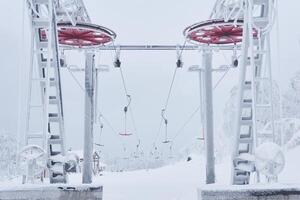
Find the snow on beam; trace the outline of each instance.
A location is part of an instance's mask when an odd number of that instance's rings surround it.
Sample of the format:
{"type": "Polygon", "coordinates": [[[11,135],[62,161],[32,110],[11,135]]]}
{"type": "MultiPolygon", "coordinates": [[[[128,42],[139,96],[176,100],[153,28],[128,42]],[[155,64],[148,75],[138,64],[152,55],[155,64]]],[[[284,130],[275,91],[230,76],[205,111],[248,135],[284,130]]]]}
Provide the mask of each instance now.
{"type": "Polygon", "coordinates": [[[198,189],[198,200],[254,200],[281,200],[285,199],[292,200],[296,200],[300,199],[300,186],[296,186],[272,185],[267,185],[263,186],[259,185],[257,186],[228,186],[224,187],[220,186],[216,186],[210,187],[204,186],[200,189],[198,189]]]}
{"type": "Polygon", "coordinates": [[[102,200],[103,192],[103,187],[95,185],[60,185],[57,184],[53,185],[23,185],[12,187],[0,187],[0,199],[11,200],[56,200],[60,199],[69,200],[67,199],[78,200],[86,199],[93,200],[102,200]]]}

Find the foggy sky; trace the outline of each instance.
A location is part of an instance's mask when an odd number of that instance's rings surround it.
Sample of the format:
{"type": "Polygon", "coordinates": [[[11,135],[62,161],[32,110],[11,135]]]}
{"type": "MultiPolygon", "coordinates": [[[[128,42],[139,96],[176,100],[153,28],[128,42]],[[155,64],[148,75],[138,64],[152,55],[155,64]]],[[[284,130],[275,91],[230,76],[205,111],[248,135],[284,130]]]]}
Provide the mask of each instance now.
{"type": "MultiPolygon", "coordinates": [[[[214,1],[208,0],[189,0],[185,1],[173,0],[150,0],[105,1],[99,0],[86,0],[85,2],[93,23],[108,27],[117,33],[116,44],[181,44],[185,41],[182,32],[185,27],[208,18],[214,1]]],[[[176,52],[132,52],[121,52],[122,69],[123,69],[129,93],[132,97],[132,108],[137,126],[138,134],[134,132],[132,123],[129,117],[129,131],[135,135],[128,139],[120,138],[104,123],[103,143],[105,144],[105,152],[114,155],[119,155],[122,149],[122,142],[132,151],[137,143],[137,135],[145,149],[149,149],[152,145],[158,130],[161,110],[165,102],[176,60],[176,52]]],[[[29,37],[28,10],[23,14],[23,0],[0,1],[2,23],[0,29],[0,53],[1,57],[0,78],[0,130],[7,131],[14,133],[17,131],[18,101],[19,95],[21,99],[21,127],[24,127],[26,98],[30,35],[29,37]],[[24,16],[24,29],[22,28],[24,16]]],[[[274,78],[281,84],[283,89],[287,87],[289,78],[299,69],[298,55],[300,55],[299,43],[300,29],[298,25],[300,2],[296,0],[279,1],[279,25],[273,29],[272,49],[274,78]],[[279,43],[276,41],[279,36],[279,43]],[[279,62],[281,67],[279,72],[279,62]]],[[[184,68],[178,70],[173,92],[170,101],[167,114],[169,122],[169,134],[171,139],[184,122],[199,104],[199,86],[197,74],[187,71],[189,66],[201,64],[201,54],[197,52],[183,52],[184,68]]],[[[113,52],[101,52],[101,57],[96,59],[96,64],[110,65],[110,72],[103,72],[100,76],[100,85],[99,105],[102,112],[117,132],[123,131],[123,108],[126,104],[126,100],[119,71],[112,66],[114,56],[113,52]]],[[[81,148],[83,143],[83,117],[84,95],[66,70],[62,70],[63,93],[67,142],[67,146],[76,149],[81,148]]],[[[229,72],[223,82],[214,92],[215,129],[217,133],[222,131],[222,121],[224,105],[228,98],[230,89],[237,83],[238,69],[229,72]]],[[[200,133],[200,118],[198,114],[175,141],[176,148],[190,145],[200,133]]],[[[69,64],[75,64],[83,68],[84,61],[83,52],[68,53],[67,60],[69,64]]],[[[228,64],[230,56],[225,53],[215,52],[214,59],[215,68],[221,64],[228,64]]],[[[77,73],[76,77],[83,83],[84,74],[77,73]]],[[[160,146],[164,134],[161,131],[157,142],[160,146]]],[[[99,128],[96,127],[95,139],[98,140],[99,128]]],[[[215,73],[214,82],[223,74],[215,73]]]]}

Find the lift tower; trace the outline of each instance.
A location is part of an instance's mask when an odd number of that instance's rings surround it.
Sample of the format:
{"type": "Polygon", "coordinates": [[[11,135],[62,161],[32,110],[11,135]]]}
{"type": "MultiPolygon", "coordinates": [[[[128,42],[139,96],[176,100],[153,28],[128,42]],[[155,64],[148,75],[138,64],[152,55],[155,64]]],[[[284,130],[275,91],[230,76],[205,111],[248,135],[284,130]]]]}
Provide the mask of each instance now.
{"type": "Polygon", "coordinates": [[[275,16],[276,1],[272,0],[250,0],[242,2],[242,11],[244,20],[243,31],[243,41],[241,53],[240,74],[238,93],[238,106],[235,125],[235,137],[233,155],[232,180],[232,184],[237,185],[250,184],[250,177],[251,173],[256,171],[253,161],[249,155],[254,155],[254,150],[257,146],[266,141],[270,141],[275,142],[276,137],[274,134],[274,116],[273,93],[273,85],[271,65],[270,33],[275,16]],[[263,132],[263,128],[266,123],[271,123],[271,130],[267,132],[263,132]],[[264,121],[263,116],[268,114],[268,121],[264,121]]]}
{"type": "Polygon", "coordinates": [[[61,86],[61,77],[60,68],[65,61],[60,57],[60,43],[61,39],[59,35],[58,27],[58,23],[62,21],[67,21],[74,25],[79,21],[90,21],[84,5],[81,0],[27,0],[31,23],[31,33],[32,37],[30,70],[29,77],[29,90],[27,100],[27,112],[25,136],[25,145],[38,145],[48,153],[48,160],[47,164],[49,172],[50,183],[66,183],[67,180],[63,156],[65,155],[65,140],[64,121],[63,102],[61,86]],[[40,100],[38,101],[35,94],[37,87],[41,96],[40,100]]]}
{"type": "MultiPolygon", "coordinates": [[[[255,172],[253,158],[254,148],[263,142],[268,141],[275,141],[276,137],[274,134],[274,112],[272,88],[272,79],[270,47],[270,32],[274,21],[277,5],[276,0],[217,0],[213,9],[210,20],[198,23],[186,28],[184,32],[189,42],[194,43],[204,48],[210,49],[215,48],[221,50],[226,47],[234,52],[239,50],[240,55],[235,58],[232,65],[237,66],[240,72],[238,86],[237,105],[238,105],[235,123],[234,138],[235,137],[232,160],[232,184],[242,185],[249,184],[251,172],[255,172]],[[272,124],[271,130],[267,132],[262,128],[268,123],[272,124]],[[268,115],[267,119],[263,119],[266,112],[268,115]]],[[[209,155],[213,155],[213,150],[208,145],[206,149],[212,151],[209,155]]],[[[215,166],[206,166],[212,170],[215,166]]],[[[211,157],[207,160],[213,159],[211,157]]]]}

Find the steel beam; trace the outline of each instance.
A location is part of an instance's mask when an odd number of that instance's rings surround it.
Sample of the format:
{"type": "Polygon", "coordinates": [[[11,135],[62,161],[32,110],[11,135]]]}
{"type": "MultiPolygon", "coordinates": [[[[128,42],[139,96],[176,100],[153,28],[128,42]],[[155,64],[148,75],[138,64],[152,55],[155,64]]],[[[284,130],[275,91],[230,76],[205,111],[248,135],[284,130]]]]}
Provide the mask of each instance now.
{"type": "Polygon", "coordinates": [[[85,121],[84,134],[84,155],[82,181],[83,184],[88,184],[92,183],[92,171],[93,161],[92,157],[93,151],[93,135],[94,113],[94,92],[95,84],[94,86],[95,80],[94,76],[95,68],[94,57],[94,53],[92,53],[88,52],[87,54],[86,52],[86,59],[85,80],[85,112],[84,116],[85,121]]]}
{"type": "MultiPolygon", "coordinates": [[[[190,45],[184,45],[186,46],[180,45],[121,45],[113,46],[115,45],[111,45],[107,46],[103,46],[95,48],[93,49],[96,50],[109,50],[114,51],[117,49],[123,51],[167,51],[186,50],[201,50],[209,48],[210,49],[218,51],[219,50],[231,50],[229,51],[236,50],[240,50],[240,46],[228,45],[214,46],[202,45],[204,46],[190,45]]],[[[64,47],[64,50],[74,50],[74,48],[66,47],[64,47]]]]}
{"type": "Polygon", "coordinates": [[[204,73],[204,89],[205,115],[205,121],[204,125],[205,135],[206,157],[206,182],[207,184],[211,184],[215,183],[215,167],[214,146],[214,140],[213,107],[213,96],[212,75],[212,51],[210,50],[204,50],[203,53],[203,66],[205,70],[204,73]]]}

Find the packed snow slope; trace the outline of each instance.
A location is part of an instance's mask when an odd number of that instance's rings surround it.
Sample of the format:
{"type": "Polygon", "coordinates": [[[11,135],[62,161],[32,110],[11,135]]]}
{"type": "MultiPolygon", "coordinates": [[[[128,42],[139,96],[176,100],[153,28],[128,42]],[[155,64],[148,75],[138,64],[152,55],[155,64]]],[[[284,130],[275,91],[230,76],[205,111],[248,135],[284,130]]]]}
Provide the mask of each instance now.
{"type": "MultiPolygon", "coordinates": [[[[105,172],[103,176],[99,176],[94,178],[95,183],[102,184],[104,187],[104,200],[164,200],[196,200],[197,193],[195,189],[205,182],[205,164],[204,159],[198,157],[192,156],[192,160],[188,162],[185,161],[157,169],[128,172],[116,173],[105,172]]],[[[222,182],[224,183],[229,180],[230,172],[229,164],[217,164],[217,176],[218,182],[222,182]]],[[[70,176],[70,181],[74,183],[78,183],[82,180],[79,174],[70,176]]]]}
{"type": "MultiPolygon", "coordinates": [[[[197,156],[192,156],[192,160],[188,162],[184,161],[171,165],[156,169],[127,172],[104,172],[103,176],[98,176],[94,177],[94,183],[104,185],[104,190],[103,199],[106,200],[184,200],[197,200],[197,188],[200,188],[205,182],[205,158],[197,156]]],[[[291,186],[300,187],[300,175],[299,171],[300,167],[300,159],[297,158],[300,154],[300,149],[299,147],[286,153],[286,165],[284,171],[280,174],[279,179],[280,185],[273,185],[267,187],[276,187],[278,188],[291,186]]],[[[216,177],[217,185],[224,185],[228,188],[230,181],[230,158],[228,157],[216,163],[216,177]]],[[[7,182],[1,182],[0,190],[9,188],[13,189],[17,187],[25,187],[21,183],[21,179],[20,178],[7,182]]],[[[73,174],[69,176],[69,182],[76,185],[81,183],[81,174],[73,174]]],[[[26,187],[31,187],[30,185],[26,185],[26,187]]],[[[42,185],[47,187],[47,184],[42,185]]]]}
{"type": "MultiPolygon", "coordinates": [[[[98,176],[94,178],[94,182],[104,186],[104,200],[173,200],[197,200],[197,188],[201,187],[205,182],[205,159],[201,158],[198,156],[192,156],[192,160],[188,162],[185,161],[157,169],[117,173],[105,172],[103,176],[98,176]]],[[[279,177],[280,184],[285,185],[295,184],[300,186],[300,175],[299,171],[300,167],[300,159],[297,159],[300,154],[300,148],[297,148],[286,153],[286,167],[279,177]]],[[[230,158],[228,157],[217,163],[216,164],[216,180],[218,185],[228,185],[230,182],[230,175],[231,171],[230,164],[230,158]]],[[[73,183],[80,183],[82,177],[78,174],[70,176],[70,181],[73,183]]]]}

